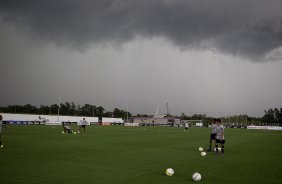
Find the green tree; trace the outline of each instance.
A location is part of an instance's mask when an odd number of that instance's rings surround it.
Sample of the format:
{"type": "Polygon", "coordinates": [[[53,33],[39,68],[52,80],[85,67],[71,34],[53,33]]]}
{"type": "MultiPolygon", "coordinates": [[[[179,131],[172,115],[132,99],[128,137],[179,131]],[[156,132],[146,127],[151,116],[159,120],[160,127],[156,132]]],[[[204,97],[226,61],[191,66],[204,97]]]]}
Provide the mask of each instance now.
{"type": "Polygon", "coordinates": [[[50,110],[50,114],[52,115],[54,115],[58,114],[58,108],[59,108],[58,104],[55,104],[51,105],[50,110]]]}
{"type": "Polygon", "coordinates": [[[188,120],[189,118],[185,113],[181,113],[180,119],[181,118],[183,120],[188,120]]]}
{"type": "Polygon", "coordinates": [[[113,115],[113,112],[105,112],[103,116],[106,117],[111,117],[112,119],[113,115]]]}
{"type": "Polygon", "coordinates": [[[275,118],[274,117],[274,112],[272,108],[270,108],[270,109],[266,111],[265,109],[264,113],[265,111],[265,114],[262,119],[263,122],[268,123],[273,123],[275,118]]]}
{"type": "Polygon", "coordinates": [[[84,116],[93,116],[93,106],[89,104],[85,104],[81,109],[83,117],[84,116]]]}
{"type": "Polygon", "coordinates": [[[48,106],[40,105],[39,110],[38,108],[38,113],[42,115],[48,115],[50,110],[50,107],[48,106]]]}
{"type": "Polygon", "coordinates": [[[113,114],[114,117],[116,118],[120,118],[124,119],[124,120],[128,118],[128,119],[131,118],[132,114],[131,116],[131,113],[123,110],[121,110],[117,108],[115,108],[113,114]]]}
{"type": "Polygon", "coordinates": [[[99,106],[98,108],[97,106],[97,116],[100,118],[98,119],[102,119],[102,118],[104,114],[105,109],[103,107],[99,106]]]}
{"type": "Polygon", "coordinates": [[[77,110],[76,106],[74,102],[71,102],[70,109],[69,110],[69,114],[72,115],[77,115],[77,110]]]}
{"type": "Polygon", "coordinates": [[[265,123],[271,124],[282,125],[282,108],[280,108],[280,110],[277,108],[273,109],[271,108],[268,110],[263,111],[265,112],[265,114],[262,118],[262,121],[265,123]]]}

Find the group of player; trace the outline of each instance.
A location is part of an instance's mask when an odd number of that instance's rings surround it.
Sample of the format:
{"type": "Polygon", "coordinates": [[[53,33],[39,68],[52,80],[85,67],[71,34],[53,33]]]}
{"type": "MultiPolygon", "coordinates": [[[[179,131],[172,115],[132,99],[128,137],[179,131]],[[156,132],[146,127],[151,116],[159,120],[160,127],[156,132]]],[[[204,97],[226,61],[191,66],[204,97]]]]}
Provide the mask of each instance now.
{"type": "Polygon", "coordinates": [[[213,119],[212,128],[212,132],[210,136],[209,145],[209,149],[206,151],[212,151],[212,143],[214,140],[215,144],[215,150],[216,154],[218,154],[220,153],[219,144],[221,149],[221,154],[224,154],[224,146],[225,142],[224,133],[224,127],[221,123],[221,119],[213,119]]]}
{"type": "MultiPolygon", "coordinates": [[[[80,121],[81,123],[77,132],[80,133],[81,129],[83,128],[84,133],[86,130],[86,126],[88,123],[85,119],[84,117],[83,120],[80,121]]],[[[69,134],[73,133],[73,132],[69,126],[64,124],[65,123],[62,123],[63,129],[63,133],[69,133],[69,134]]],[[[1,140],[2,130],[2,124],[3,126],[2,120],[3,118],[1,114],[0,116],[0,148],[5,147],[2,144],[2,138],[1,140]]]]}
{"type": "MultiPolygon", "coordinates": [[[[80,121],[81,124],[78,129],[77,133],[80,133],[82,128],[83,128],[84,134],[86,130],[86,126],[88,123],[85,119],[84,117],[83,120],[80,121]]],[[[73,132],[70,127],[63,122],[62,123],[63,129],[62,133],[65,133],[72,134],[73,132]]]]}
{"type": "MultiPolygon", "coordinates": [[[[210,136],[209,145],[209,149],[206,151],[212,151],[212,143],[214,140],[215,144],[215,150],[216,154],[219,154],[219,146],[220,144],[221,152],[223,155],[224,153],[224,146],[225,142],[224,133],[224,127],[221,123],[221,119],[214,119],[212,125],[212,132],[210,136]]],[[[80,133],[80,132],[83,127],[83,131],[86,132],[86,126],[88,123],[85,119],[84,117],[80,122],[81,124],[79,127],[77,132],[80,133]]],[[[73,133],[73,132],[69,126],[62,123],[63,129],[63,133],[69,133],[69,134],[73,133]]],[[[1,140],[2,128],[2,115],[0,115],[0,146],[3,147],[1,140]]],[[[189,125],[190,124],[186,123],[184,132],[189,132],[189,128],[188,130],[189,125]]]]}

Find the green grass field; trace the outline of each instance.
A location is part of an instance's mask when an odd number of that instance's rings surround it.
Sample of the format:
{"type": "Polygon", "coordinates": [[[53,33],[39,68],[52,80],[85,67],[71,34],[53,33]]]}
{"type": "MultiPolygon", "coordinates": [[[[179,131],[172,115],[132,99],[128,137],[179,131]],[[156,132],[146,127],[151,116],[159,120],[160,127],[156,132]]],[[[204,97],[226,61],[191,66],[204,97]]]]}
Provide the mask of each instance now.
{"type": "Polygon", "coordinates": [[[61,134],[61,126],[14,126],[10,125],[5,128],[2,136],[4,148],[0,148],[0,184],[7,184],[50,184],[80,184],[84,183],[111,184],[123,184],[127,183],[136,184],[180,184],[195,183],[191,178],[193,172],[198,171],[202,176],[200,183],[210,184],[215,183],[233,184],[252,183],[260,184],[282,183],[282,131],[251,130],[241,129],[225,129],[226,147],[224,156],[217,156],[213,153],[208,152],[203,158],[198,150],[199,145],[207,149],[210,132],[208,128],[191,128],[189,133],[184,133],[182,128],[161,127],[92,126],[87,128],[87,132],[75,135],[61,134]],[[164,170],[169,167],[175,169],[175,176],[169,177],[164,175],[164,170]]]}

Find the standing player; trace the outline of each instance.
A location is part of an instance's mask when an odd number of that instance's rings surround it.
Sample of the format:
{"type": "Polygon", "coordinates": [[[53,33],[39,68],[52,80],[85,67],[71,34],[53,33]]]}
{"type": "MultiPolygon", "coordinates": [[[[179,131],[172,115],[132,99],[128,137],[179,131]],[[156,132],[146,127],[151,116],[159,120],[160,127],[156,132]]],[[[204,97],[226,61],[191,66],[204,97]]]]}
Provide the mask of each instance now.
{"type": "Polygon", "coordinates": [[[217,125],[216,140],[216,154],[220,153],[219,152],[218,148],[218,144],[221,144],[221,153],[224,154],[224,146],[225,142],[224,135],[224,127],[221,123],[221,119],[217,119],[217,125]]]}
{"type": "Polygon", "coordinates": [[[3,118],[1,114],[0,116],[0,146],[1,148],[5,146],[2,145],[2,120],[3,118]]]}
{"type": "Polygon", "coordinates": [[[184,126],[185,127],[184,132],[189,132],[189,123],[187,121],[184,126]]]}
{"type": "Polygon", "coordinates": [[[206,151],[211,151],[212,149],[212,141],[216,142],[215,141],[216,139],[217,125],[216,123],[217,119],[213,119],[212,126],[212,132],[210,136],[209,145],[209,149],[206,151]]]}
{"type": "Polygon", "coordinates": [[[82,118],[84,119],[79,122],[81,122],[81,124],[79,128],[78,132],[79,134],[82,127],[83,129],[85,134],[85,132],[86,126],[88,122],[85,120],[85,118],[82,118]]]}

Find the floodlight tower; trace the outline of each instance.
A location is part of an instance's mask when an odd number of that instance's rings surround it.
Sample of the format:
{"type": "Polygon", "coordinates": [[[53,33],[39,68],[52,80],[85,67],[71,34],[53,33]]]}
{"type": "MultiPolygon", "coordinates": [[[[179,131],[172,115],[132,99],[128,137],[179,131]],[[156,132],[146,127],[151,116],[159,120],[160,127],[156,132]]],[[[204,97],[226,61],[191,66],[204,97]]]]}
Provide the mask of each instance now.
{"type": "Polygon", "coordinates": [[[248,121],[248,116],[246,111],[246,123],[245,121],[246,125],[247,127],[248,121]]]}
{"type": "Polygon", "coordinates": [[[58,114],[57,121],[59,121],[60,117],[59,119],[60,113],[60,109],[61,97],[61,93],[62,95],[61,91],[59,94],[59,99],[58,110],[58,114]]]}
{"type": "Polygon", "coordinates": [[[129,111],[128,106],[128,99],[127,101],[127,105],[126,110],[127,108],[126,113],[126,123],[128,123],[128,109],[129,111]]]}
{"type": "Polygon", "coordinates": [[[168,102],[166,103],[167,111],[167,116],[168,118],[169,114],[168,102]]]}

